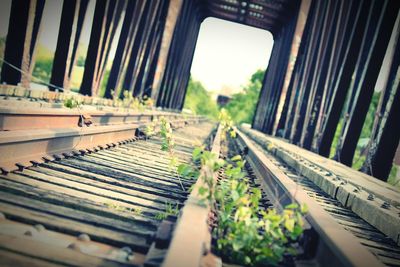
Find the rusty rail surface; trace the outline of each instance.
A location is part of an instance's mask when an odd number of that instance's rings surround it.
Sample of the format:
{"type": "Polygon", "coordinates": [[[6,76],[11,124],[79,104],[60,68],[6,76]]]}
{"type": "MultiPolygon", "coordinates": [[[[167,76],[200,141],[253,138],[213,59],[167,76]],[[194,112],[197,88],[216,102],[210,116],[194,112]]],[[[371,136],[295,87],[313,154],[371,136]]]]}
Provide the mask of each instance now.
{"type": "Polygon", "coordinates": [[[239,143],[243,151],[247,153],[247,159],[260,178],[260,182],[269,196],[274,196],[278,205],[285,205],[294,200],[300,203],[306,203],[310,209],[306,218],[313,230],[318,235],[315,259],[322,265],[341,266],[400,266],[400,248],[396,243],[399,239],[389,240],[400,225],[398,216],[388,217],[387,212],[393,212],[393,208],[378,205],[379,209],[387,215],[379,213],[370,204],[376,201],[359,188],[353,186],[349,183],[343,183],[342,177],[336,180],[332,171],[326,176],[327,171],[315,166],[317,160],[306,162],[307,155],[299,151],[284,151],[287,157],[283,157],[283,153],[275,140],[260,133],[256,135],[254,130],[244,129],[245,134],[238,130],[239,143]],[[292,161],[288,160],[287,153],[291,155],[292,161]],[[322,180],[333,180],[334,184],[322,180]],[[368,218],[376,218],[369,222],[368,218]],[[320,176],[315,176],[317,171],[320,176]],[[329,262],[325,261],[329,257],[329,262]]]}
{"type": "Polygon", "coordinates": [[[95,149],[100,146],[100,148],[109,146],[113,146],[119,142],[134,139],[136,130],[142,128],[151,123],[154,119],[158,119],[162,116],[166,117],[175,128],[180,127],[186,124],[190,124],[197,123],[204,120],[204,117],[192,116],[184,116],[180,114],[168,112],[122,113],[92,112],[85,111],[85,119],[78,111],[70,111],[62,109],[46,109],[24,110],[18,109],[12,110],[8,109],[6,110],[0,110],[0,116],[2,123],[0,135],[0,153],[2,157],[0,160],[0,169],[4,172],[8,172],[23,167],[53,159],[55,155],[63,157],[63,154],[86,149],[95,149]]]}
{"type": "Polygon", "coordinates": [[[301,174],[308,178],[332,197],[336,199],[344,206],[351,209],[356,214],[388,236],[400,246],[400,191],[387,183],[357,171],[335,161],[321,157],[316,154],[275,138],[267,136],[257,131],[249,129],[243,128],[241,129],[247,133],[259,144],[264,145],[264,150],[271,144],[271,153],[301,174]]]}
{"type": "MultiPolygon", "coordinates": [[[[187,197],[187,189],[195,182],[189,179],[179,178],[169,171],[169,153],[160,150],[162,139],[156,136],[149,139],[128,140],[116,145],[94,150],[91,152],[73,153],[54,158],[50,161],[0,175],[0,265],[75,266],[142,266],[146,263],[151,265],[160,260],[151,253],[154,247],[163,247],[166,241],[157,233],[160,227],[167,224],[172,225],[176,219],[176,214],[169,211],[169,206],[179,209],[187,197]]],[[[212,123],[204,122],[200,124],[187,125],[174,131],[175,143],[175,155],[183,162],[191,161],[191,151],[197,142],[203,143],[209,136],[213,127],[212,123]]]]}
{"type": "MultiPolygon", "coordinates": [[[[213,171],[204,166],[201,170],[200,175],[192,190],[182,210],[176,226],[174,230],[170,246],[167,252],[166,257],[162,265],[166,267],[175,267],[200,266],[202,258],[207,252],[211,250],[211,235],[209,230],[208,219],[211,209],[210,205],[203,205],[199,204],[201,199],[203,199],[198,193],[200,187],[205,186],[201,176],[213,174],[216,181],[218,175],[213,173],[213,171]]],[[[212,145],[211,152],[218,155],[220,154],[221,130],[221,125],[219,125],[212,145]]]]}

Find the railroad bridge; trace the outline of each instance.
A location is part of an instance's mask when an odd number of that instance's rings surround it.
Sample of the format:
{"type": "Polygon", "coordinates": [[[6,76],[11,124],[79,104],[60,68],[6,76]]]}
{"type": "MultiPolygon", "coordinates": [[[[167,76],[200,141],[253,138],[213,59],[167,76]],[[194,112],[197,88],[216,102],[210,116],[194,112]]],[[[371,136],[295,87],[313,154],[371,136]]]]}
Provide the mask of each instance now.
{"type": "MultiPolygon", "coordinates": [[[[400,68],[400,24],[399,1],[387,0],[96,0],[82,81],[78,95],[70,92],[72,69],[75,64],[84,20],[88,13],[89,0],[64,0],[50,80],[47,91],[31,90],[32,74],[44,7],[49,0],[12,0],[7,35],[1,69],[0,198],[0,263],[7,266],[72,266],[221,266],[221,258],[215,255],[215,241],[210,231],[211,205],[198,205],[199,190],[211,168],[199,165],[200,178],[194,180],[169,171],[170,152],[160,150],[166,139],[156,133],[164,131],[160,119],[172,127],[175,141],[174,155],[180,162],[190,162],[192,150],[200,143],[219,157],[228,159],[238,153],[247,160],[244,169],[251,188],[261,188],[263,208],[280,210],[289,203],[307,204],[309,210],[304,217],[303,233],[298,242],[298,255],[279,263],[283,266],[400,266],[400,190],[386,182],[393,164],[400,165],[400,68]],[[251,127],[232,128],[238,137],[225,139],[223,126],[200,116],[181,114],[200,25],[206,17],[214,17],[267,30],[273,34],[274,44],[251,127]],[[366,158],[359,171],[351,168],[374,92],[380,92],[369,140],[362,153],[366,158]],[[112,44],[117,35],[117,45],[105,91],[100,92],[112,44]],[[133,109],[116,104],[119,98],[132,100],[130,96],[140,99],[153,99],[145,104],[138,103],[133,109]],[[73,100],[83,103],[74,107],[73,100]],[[63,106],[70,100],[70,109],[63,106]],[[337,143],[333,143],[335,135],[339,136],[337,143]]],[[[217,184],[227,177],[221,171],[211,176],[217,184]]]]}

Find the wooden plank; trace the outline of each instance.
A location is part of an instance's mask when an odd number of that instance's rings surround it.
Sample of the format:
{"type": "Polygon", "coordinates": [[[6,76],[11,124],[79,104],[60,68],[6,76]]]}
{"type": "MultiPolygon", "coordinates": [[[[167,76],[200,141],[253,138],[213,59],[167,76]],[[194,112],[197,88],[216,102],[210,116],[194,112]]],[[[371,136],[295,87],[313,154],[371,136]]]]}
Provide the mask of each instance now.
{"type": "MultiPolygon", "coordinates": [[[[19,252],[10,251],[6,249],[0,248],[0,264],[3,266],[10,266],[31,267],[51,267],[60,266],[60,265],[46,261],[41,259],[35,258],[18,253],[19,252]]],[[[1,241],[1,237],[0,235],[0,239],[1,241]]]]}
{"type": "Polygon", "coordinates": [[[0,211],[5,214],[8,219],[30,224],[42,224],[47,229],[48,229],[63,233],[77,236],[83,233],[88,234],[92,240],[114,246],[121,247],[128,246],[140,252],[146,252],[149,246],[147,240],[145,237],[124,232],[117,231],[82,223],[72,220],[23,208],[1,202],[0,205],[0,211]]]}
{"type": "Polygon", "coordinates": [[[4,176],[4,178],[20,183],[50,191],[57,192],[70,196],[74,196],[81,199],[86,199],[107,205],[115,205],[134,210],[139,209],[143,210],[143,214],[151,216],[155,214],[158,210],[162,210],[161,206],[155,207],[149,205],[153,202],[151,201],[146,201],[134,198],[137,202],[123,199],[134,199],[125,195],[116,193],[98,188],[88,186],[78,183],[53,177],[38,173],[34,173],[35,176],[31,175],[28,170],[25,172],[17,172],[17,174],[4,176]],[[147,202],[147,205],[143,204],[147,202]]]}
{"type": "Polygon", "coordinates": [[[16,254],[8,254],[8,257],[18,258],[23,263],[26,257],[33,258],[32,263],[33,264],[40,262],[44,260],[50,262],[49,266],[59,265],[90,266],[96,267],[103,266],[107,266],[111,267],[116,266],[124,266],[121,264],[108,260],[86,255],[71,249],[63,249],[53,246],[48,246],[39,242],[28,240],[24,240],[13,237],[1,236],[0,234],[0,248],[3,250],[10,251],[16,254]],[[17,253],[22,253],[23,257],[16,256],[17,253]]]}
{"type": "Polygon", "coordinates": [[[1,202],[10,204],[28,209],[61,217],[92,225],[112,230],[114,229],[118,231],[130,233],[146,237],[150,237],[156,229],[156,225],[150,223],[146,225],[136,222],[132,220],[128,221],[123,221],[82,211],[81,210],[46,202],[16,194],[11,194],[2,190],[0,197],[1,202]]]}
{"type": "Polygon", "coordinates": [[[41,173],[56,177],[78,182],[84,184],[90,185],[108,190],[109,190],[135,196],[148,200],[150,200],[162,203],[168,202],[172,202],[171,198],[167,198],[154,194],[143,193],[143,192],[129,188],[124,187],[126,186],[120,185],[114,185],[110,183],[106,182],[102,182],[86,178],[81,176],[68,174],[68,173],[47,168],[41,166],[37,168],[35,167],[31,167],[30,170],[41,173]]]}
{"type": "Polygon", "coordinates": [[[108,175],[98,174],[87,172],[83,172],[80,170],[72,167],[55,164],[42,164],[41,166],[64,173],[74,175],[79,177],[91,179],[92,180],[106,183],[120,186],[126,188],[138,191],[145,193],[154,194],[165,197],[176,199],[184,199],[179,192],[174,190],[170,191],[159,189],[149,186],[136,183],[132,183],[129,179],[123,179],[123,177],[112,177],[108,175]]]}
{"type": "MultiPolygon", "coordinates": [[[[14,182],[21,177],[14,174],[7,174],[8,179],[4,179],[5,176],[0,176],[0,186],[1,190],[11,193],[39,200],[84,211],[99,215],[117,219],[124,221],[133,221],[145,225],[156,225],[157,221],[151,217],[145,217],[142,215],[138,215],[129,210],[130,207],[121,203],[110,199],[97,197],[96,199],[90,198],[78,198],[76,192],[63,192],[66,191],[72,191],[67,189],[60,191],[54,190],[54,185],[47,188],[35,187],[25,183],[19,182],[14,182]],[[117,209],[108,206],[113,205],[121,208],[117,209]],[[71,193],[73,194],[66,194],[71,193]]],[[[22,177],[22,178],[29,179],[29,178],[22,177]]]]}

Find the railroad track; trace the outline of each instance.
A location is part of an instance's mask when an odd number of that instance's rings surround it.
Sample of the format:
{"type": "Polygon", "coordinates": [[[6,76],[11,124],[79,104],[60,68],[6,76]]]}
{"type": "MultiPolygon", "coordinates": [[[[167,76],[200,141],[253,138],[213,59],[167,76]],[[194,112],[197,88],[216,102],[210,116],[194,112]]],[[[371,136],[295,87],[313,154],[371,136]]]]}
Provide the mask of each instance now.
{"type": "MultiPolygon", "coordinates": [[[[44,150],[26,155],[17,153],[7,161],[0,179],[0,254],[2,265],[14,265],[60,266],[64,265],[87,266],[95,265],[116,266],[124,265],[143,266],[203,266],[210,263],[209,255],[213,250],[208,218],[210,213],[210,207],[199,205],[197,188],[201,186],[202,180],[179,179],[168,170],[169,154],[160,150],[162,140],[158,137],[146,138],[132,137],[133,133],[141,137],[143,129],[156,116],[161,116],[162,112],[151,114],[139,114],[135,118],[100,114],[94,125],[83,129],[89,132],[36,138],[14,134],[23,131],[38,132],[47,131],[42,129],[16,129],[6,132],[7,138],[0,138],[0,149],[5,146],[14,147],[16,142],[22,147],[28,148],[29,140],[39,147],[53,138],[62,143],[61,147],[44,150]],[[110,129],[111,135],[107,137],[108,132],[103,129],[110,129]],[[110,116],[106,121],[100,116],[110,116]],[[193,190],[188,194],[188,189],[193,186],[193,190]]],[[[287,204],[295,202],[308,204],[309,212],[306,216],[305,232],[299,243],[303,253],[285,263],[295,266],[400,266],[400,249],[398,245],[398,212],[396,192],[386,187],[375,188],[373,180],[347,181],[346,173],[337,166],[326,164],[306,153],[302,154],[275,140],[249,129],[237,130],[238,138],[222,144],[220,137],[221,129],[212,134],[214,125],[195,117],[185,118],[170,113],[170,120],[175,127],[176,155],[184,162],[190,161],[192,148],[201,143],[208,143],[211,151],[227,159],[241,153],[247,160],[245,171],[252,187],[262,188],[261,209],[274,208],[280,210],[287,204]],[[362,206],[369,208],[368,212],[362,212],[362,206]]],[[[68,130],[71,123],[75,126],[81,118],[80,114],[72,114],[73,120],[66,119],[56,131],[68,130]]],[[[213,175],[216,181],[225,178],[221,171],[213,175]]],[[[217,267],[220,261],[212,256],[212,264],[217,267]]],[[[13,125],[13,120],[6,120],[5,126],[13,125]]]]}
{"type": "MultiPolygon", "coordinates": [[[[247,162],[245,171],[252,187],[258,187],[262,189],[262,208],[266,209],[271,207],[280,210],[286,205],[295,202],[307,204],[309,211],[305,218],[306,222],[305,231],[299,242],[303,252],[296,257],[285,263],[291,266],[400,266],[400,247],[390,237],[378,229],[384,225],[380,222],[376,225],[368,222],[351,209],[349,205],[345,205],[316,184],[309,177],[311,172],[304,175],[277,156],[277,147],[272,154],[264,147],[266,140],[250,139],[252,131],[247,131],[247,135],[237,129],[238,139],[230,141],[224,149],[220,149],[218,142],[214,142],[214,153],[220,153],[221,157],[228,158],[240,153],[246,158],[247,162]]],[[[207,218],[211,208],[196,205],[196,194],[192,192],[179,220],[174,233],[164,266],[199,266],[210,264],[210,260],[206,255],[213,251],[207,218]],[[197,221],[196,227],[192,225],[197,221]],[[190,241],[187,240],[190,235],[190,241]]],[[[224,174],[221,172],[216,175],[215,180],[224,179],[224,174]]],[[[221,263],[214,258],[211,262],[216,266],[221,263]]],[[[392,227],[392,221],[387,221],[386,228],[392,227]]],[[[338,198],[343,198],[339,193],[338,198]]]]}
{"type": "MultiPolygon", "coordinates": [[[[168,170],[169,154],[160,150],[161,138],[155,137],[147,140],[131,139],[106,147],[80,151],[67,154],[53,155],[53,158],[0,175],[0,210],[2,218],[0,222],[0,252],[2,265],[17,265],[58,266],[62,265],[97,266],[102,265],[111,266],[142,265],[146,262],[156,264],[157,260],[150,252],[163,246],[162,232],[171,227],[176,218],[176,210],[182,206],[187,196],[186,190],[195,182],[184,178],[179,179],[168,170]],[[185,192],[181,187],[182,182],[185,192]]],[[[176,145],[175,152],[180,160],[186,162],[191,159],[191,151],[196,143],[206,143],[214,126],[210,122],[185,126],[175,131],[176,145]]]]}

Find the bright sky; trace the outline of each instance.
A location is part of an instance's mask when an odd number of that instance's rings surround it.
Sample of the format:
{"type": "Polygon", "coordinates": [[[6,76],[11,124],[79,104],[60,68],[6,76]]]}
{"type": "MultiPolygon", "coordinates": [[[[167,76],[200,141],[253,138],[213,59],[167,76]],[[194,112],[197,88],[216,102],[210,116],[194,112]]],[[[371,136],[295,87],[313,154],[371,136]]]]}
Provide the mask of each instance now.
{"type": "Polygon", "coordinates": [[[207,18],[201,25],[200,31],[197,43],[191,71],[193,78],[202,82],[206,89],[212,91],[218,91],[224,88],[230,88],[235,91],[239,91],[242,85],[245,85],[252,74],[258,69],[266,69],[270,56],[273,44],[273,38],[270,32],[256,28],[214,18],[207,18]]]}

